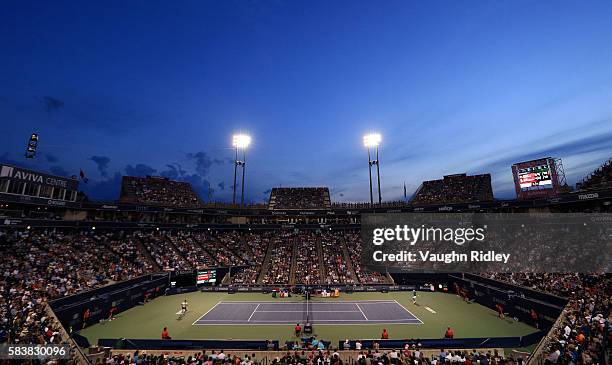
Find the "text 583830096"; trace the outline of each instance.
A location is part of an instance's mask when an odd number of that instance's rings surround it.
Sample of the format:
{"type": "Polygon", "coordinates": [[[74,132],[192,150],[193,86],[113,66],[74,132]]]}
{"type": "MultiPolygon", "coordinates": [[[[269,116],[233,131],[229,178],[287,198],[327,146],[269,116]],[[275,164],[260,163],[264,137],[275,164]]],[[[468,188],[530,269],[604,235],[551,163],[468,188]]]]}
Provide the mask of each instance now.
{"type": "Polygon", "coordinates": [[[2,344],[0,347],[0,359],[66,359],[70,358],[70,347],[66,345],[49,344],[43,345],[15,344],[2,344]]]}

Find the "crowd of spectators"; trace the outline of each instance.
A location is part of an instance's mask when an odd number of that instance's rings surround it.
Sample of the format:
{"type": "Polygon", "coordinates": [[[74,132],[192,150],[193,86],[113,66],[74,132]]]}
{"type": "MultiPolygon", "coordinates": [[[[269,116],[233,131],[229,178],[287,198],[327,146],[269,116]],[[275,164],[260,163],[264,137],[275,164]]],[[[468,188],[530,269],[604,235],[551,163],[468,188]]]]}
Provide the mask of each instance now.
{"type": "Polygon", "coordinates": [[[342,242],[343,238],[340,233],[326,233],[322,235],[321,240],[323,259],[324,265],[326,272],[325,283],[333,285],[342,284],[353,284],[355,283],[345,259],[344,254],[344,243],[342,242]]]}
{"type": "Polygon", "coordinates": [[[314,234],[302,233],[291,238],[296,242],[297,254],[294,271],[294,276],[295,284],[313,284],[321,281],[321,267],[317,248],[318,246],[318,237],[314,234]]]}
{"type": "Polygon", "coordinates": [[[345,240],[346,244],[355,273],[360,283],[365,284],[388,284],[389,282],[388,278],[384,275],[378,272],[373,272],[361,267],[362,243],[360,234],[356,233],[345,233],[345,240]]]}
{"type": "Polygon", "coordinates": [[[270,195],[269,205],[269,209],[329,209],[331,205],[329,190],[327,187],[301,187],[299,188],[272,188],[270,195]]]}
{"type": "Polygon", "coordinates": [[[493,195],[490,174],[485,174],[469,176],[465,174],[446,175],[442,179],[436,180],[424,181],[421,186],[417,191],[411,203],[414,205],[446,204],[493,201],[493,195]]]}
{"type": "Polygon", "coordinates": [[[153,264],[143,252],[139,245],[137,235],[126,235],[122,233],[118,234],[107,233],[100,235],[101,239],[108,247],[111,251],[119,257],[121,257],[143,267],[144,272],[152,272],[156,270],[153,264]]]}
{"type": "Polygon", "coordinates": [[[526,363],[522,358],[505,357],[496,350],[489,351],[463,350],[446,351],[442,348],[439,353],[435,355],[428,356],[416,345],[409,345],[408,342],[403,349],[399,350],[395,349],[384,351],[379,349],[376,343],[373,349],[360,351],[356,358],[355,363],[359,365],[402,365],[406,364],[425,365],[434,365],[455,364],[474,365],[478,364],[487,365],[521,365],[526,363]]]}
{"type": "Polygon", "coordinates": [[[173,207],[186,208],[202,207],[203,203],[196,192],[192,188],[190,184],[186,182],[175,181],[162,177],[140,177],[124,176],[122,180],[121,193],[120,202],[167,206],[173,207]]]}
{"type": "Polygon", "coordinates": [[[203,351],[187,356],[180,356],[173,354],[148,354],[144,352],[136,351],[132,354],[116,354],[96,363],[96,365],[189,365],[258,365],[262,362],[257,358],[256,354],[245,354],[243,355],[226,353],[222,350],[218,351],[203,351]]]}
{"type": "Polygon", "coordinates": [[[160,268],[165,271],[178,271],[194,269],[194,268],[185,258],[166,235],[162,234],[147,234],[142,236],[144,246],[160,268]]]}
{"type": "Polygon", "coordinates": [[[209,252],[202,247],[201,243],[201,234],[197,233],[179,231],[178,233],[172,234],[167,234],[167,237],[189,264],[190,268],[216,267],[217,262],[209,252]]]}
{"type": "Polygon", "coordinates": [[[240,241],[240,234],[235,232],[224,232],[215,236],[207,235],[209,234],[198,233],[196,236],[200,244],[215,257],[216,261],[222,266],[239,266],[245,264],[237,252],[240,252],[243,248],[239,245],[240,241]]]}
{"type": "Polygon", "coordinates": [[[610,340],[610,323],[612,319],[610,311],[612,303],[612,278],[608,275],[568,274],[560,273],[502,273],[496,273],[487,275],[491,278],[568,298],[569,302],[562,314],[562,322],[552,330],[545,344],[546,360],[547,364],[601,364],[603,353],[610,340]]]}
{"type": "Polygon", "coordinates": [[[108,241],[108,237],[91,234],[67,234],[50,231],[35,232],[27,230],[9,233],[0,231],[0,254],[4,259],[0,261],[0,341],[9,337],[12,343],[59,343],[58,324],[46,314],[45,305],[48,300],[70,295],[118,281],[125,280],[142,275],[148,270],[147,265],[139,256],[130,251],[124,253],[114,250],[122,245],[115,239],[108,241]]]}
{"type": "Polygon", "coordinates": [[[263,363],[278,365],[342,365],[349,363],[360,365],[433,365],[456,364],[474,365],[478,364],[487,365],[525,365],[525,360],[520,357],[504,356],[496,350],[483,351],[473,350],[452,350],[448,351],[441,349],[439,353],[433,354],[429,351],[424,351],[417,346],[408,344],[402,349],[381,350],[377,343],[370,349],[360,349],[354,354],[347,355],[335,349],[320,348],[312,343],[323,344],[320,340],[314,339],[303,346],[298,346],[293,349],[277,355],[273,354],[258,355],[254,353],[241,355],[237,354],[226,353],[222,350],[218,351],[204,351],[189,355],[181,356],[174,354],[148,354],[144,352],[136,351],[132,354],[116,354],[96,363],[96,365],[140,365],[258,365],[263,363]]]}
{"type": "MultiPolygon", "coordinates": [[[[66,296],[119,281],[136,277],[155,270],[147,253],[163,269],[183,270],[202,265],[207,261],[240,263],[247,268],[235,274],[233,282],[237,284],[255,284],[259,276],[263,274],[263,284],[289,283],[292,261],[295,254],[294,278],[296,283],[317,283],[320,279],[321,270],[325,270],[330,284],[351,284],[352,280],[344,255],[345,245],[359,282],[364,284],[387,283],[387,278],[383,274],[364,271],[360,266],[361,240],[359,233],[330,232],[321,234],[313,233],[282,232],[252,233],[221,232],[216,234],[187,232],[170,233],[155,231],[148,233],[99,232],[93,231],[67,233],[53,230],[43,231],[24,230],[20,231],[0,231],[0,254],[11,259],[0,261],[0,338],[5,338],[10,334],[13,343],[58,343],[60,325],[45,313],[44,307],[48,300],[66,296]],[[203,248],[203,241],[222,247],[211,255],[208,248],[203,248]],[[270,253],[266,273],[261,272],[268,249],[270,253]],[[227,258],[219,260],[216,255],[227,258]]],[[[602,351],[607,344],[606,329],[610,321],[612,278],[606,275],[521,273],[496,273],[487,275],[494,279],[568,298],[569,302],[562,317],[562,323],[554,329],[546,345],[547,361],[551,364],[587,364],[600,362],[602,351]]],[[[497,359],[494,354],[478,354],[463,352],[441,355],[438,360],[420,359],[418,350],[407,349],[397,354],[399,359],[409,359],[418,363],[446,363],[453,358],[466,363],[477,361],[501,364],[512,363],[507,359],[497,359]]],[[[356,361],[361,363],[370,356],[381,364],[393,364],[395,356],[392,352],[378,356],[376,352],[364,353],[356,361]]],[[[308,363],[335,362],[333,353],[305,352],[308,363]]],[[[218,362],[214,354],[202,355],[182,360],[188,363],[218,362]]],[[[296,363],[294,353],[277,363],[296,363]]],[[[165,363],[165,358],[153,357],[154,361],[144,363],[165,363]]],[[[249,358],[238,358],[241,364],[249,358]]],[[[299,364],[304,360],[299,353],[299,364]]]]}
{"type": "MultiPolygon", "coordinates": [[[[273,236],[270,244],[272,245],[271,252],[267,269],[263,275],[262,284],[285,284],[289,283],[290,272],[292,263],[293,247],[293,233],[280,233],[273,236]]],[[[263,267],[262,270],[266,270],[263,267]]]]}
{"type": "Polygon", "coordinates": [[[373,206],[379,208],[398,208],[405,207],[410,205],[408,201],[402,200],[396,200],[394,201],[384,201],[380,203],[376,202],[373,205],[369,202],[336,202],[332,203],[332,209],[363,209],[370,208],[373,206]]]}
{"type": "Polygon", "coordinates": [[[265,232],[261,234],[248,233],[241,241],[233,241],[234,245],[239,243],[240,247],[234,246],[236,252],[242,252],[242,260],[247,266],[241,270],[232,277],[232,283],[242,285],[252,285],[256,284],[270,244],[271,236],[271,232],[265,232]]]}

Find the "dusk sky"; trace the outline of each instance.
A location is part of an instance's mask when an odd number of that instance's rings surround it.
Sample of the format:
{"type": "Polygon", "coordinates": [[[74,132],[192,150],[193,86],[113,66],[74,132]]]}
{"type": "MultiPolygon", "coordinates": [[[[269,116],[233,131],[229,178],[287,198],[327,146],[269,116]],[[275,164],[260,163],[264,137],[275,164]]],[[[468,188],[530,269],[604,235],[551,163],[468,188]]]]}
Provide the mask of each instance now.
{"type": "Polygon", "coordinates": [[[69,176],[83,169],[91,181],[81,187],[92,199],[117,200],[121,175],[159,175],[191,182],[206,200],[209,183],[215,200],[230,201],[233,171],[231,135],[241,130],[254,138],[247,154],[246,201],[263,201],[273,186],[329,186],[333,201],[369,201],[367,155],[361,137],[370,130],[382,133],[381,173],[383,201],[402,199],[404,180],[411,195],[422,182],[455,173],[491,173],[496,198],[514,198],[511,163],[547,156],[562,158],[569,184],[573,184],[612,156],[612,1],[218,1],[156,1],[38,2],[4,1],[0,13],[0,161],[69,176]],[[40,133],[39,155],[32,161],[22,157],[30,132],[40,133]]]}

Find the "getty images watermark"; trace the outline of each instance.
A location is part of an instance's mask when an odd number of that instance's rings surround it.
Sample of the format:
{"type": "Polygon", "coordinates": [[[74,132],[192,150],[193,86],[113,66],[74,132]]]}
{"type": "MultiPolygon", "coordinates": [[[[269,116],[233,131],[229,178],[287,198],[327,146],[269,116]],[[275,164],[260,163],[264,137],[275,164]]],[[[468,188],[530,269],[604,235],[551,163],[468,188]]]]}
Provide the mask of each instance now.
{"type": "Polygon", "coordinates": [[[608,245],[612,242],[612,214],[538,214],[520,213],[510,214],[478,213],[388,213],[388,214],[362,214],[362,238],[364,243],[362,251],[362,264],[372,270],[398,272],[609,272],[611,259],[608,245]]]}

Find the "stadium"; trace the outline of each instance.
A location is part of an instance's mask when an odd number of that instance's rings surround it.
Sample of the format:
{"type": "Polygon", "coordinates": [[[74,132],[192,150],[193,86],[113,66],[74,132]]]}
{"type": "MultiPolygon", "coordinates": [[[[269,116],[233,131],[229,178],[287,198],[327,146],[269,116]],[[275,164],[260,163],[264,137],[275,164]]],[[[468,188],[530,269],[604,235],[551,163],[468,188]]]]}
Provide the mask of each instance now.
{"type": "Polygon", "coordinates": [[[601,363],[607,356],[610,280],[609,274],[517,273],[395,273],[372,271],[362,265],[361,215],[367,214],[503,212],[512,213],[610,212],[612,165],[609,160],[582,182],[578,190],[562,193],[550,187],[547,198],[496,201],[491,195],[490,176],[456,175],[422,183],[411,202],[347,204],[331,202],[326,187],[272,188],[268,205],[204,204],[188,183],[151,176],[124,176],[119,199],[114,203],[77,200],[78,181],[2,164],[1,190],[3,299],[3,341],[18,344],[70,344],[72,360],[78,363],[103,363],[109,359],[158,358],[225,357],[264,363],[301,361],[300,357],[320,358],[339,357],[349,362],[358,362],[361,356],[393,356],[430,358],[501,359],[539,364],[560,349],[579,351],[585,363],[601,363]]]}
{"type": "Polygon", "coordinates": [[[332,1],[225,0],[139,1],[5,1],[0,17],[0,364],[92,365],[611,365],[612,229],[612,46],[610,39],[612,2],[600,1],[332,1]]]}

